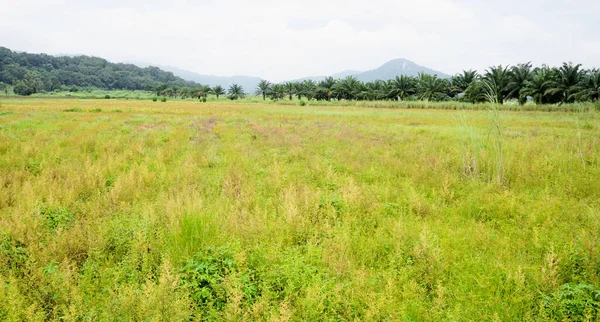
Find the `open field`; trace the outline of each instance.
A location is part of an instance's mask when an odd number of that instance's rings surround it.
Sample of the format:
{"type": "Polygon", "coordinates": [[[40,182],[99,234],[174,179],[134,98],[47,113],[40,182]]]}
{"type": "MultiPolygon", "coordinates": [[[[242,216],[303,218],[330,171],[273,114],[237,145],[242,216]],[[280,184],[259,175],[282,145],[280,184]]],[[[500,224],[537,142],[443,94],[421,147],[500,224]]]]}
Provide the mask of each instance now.
{"type": "Polygon", "coordinates": [[[207,320],[345,320],[444,321],[599,320],[600,316],[600,116],[598,112],[565,113],[472,111],[300,106],[189,101],[154,103],[147,101],[52,99],[11,99],[0,102],[0,320],[158,321],[207,320]]]}

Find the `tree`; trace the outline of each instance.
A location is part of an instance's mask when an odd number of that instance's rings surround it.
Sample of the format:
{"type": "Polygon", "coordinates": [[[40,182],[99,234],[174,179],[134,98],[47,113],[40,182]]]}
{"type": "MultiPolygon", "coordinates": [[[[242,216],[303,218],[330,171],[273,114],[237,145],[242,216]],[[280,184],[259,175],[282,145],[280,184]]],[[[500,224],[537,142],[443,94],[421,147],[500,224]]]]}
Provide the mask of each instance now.
{"type": "Polygon", "coordinates": [[[395,100],[404,100],[411,96],[415,94],[416,90],[416,82],[414,78],[404,75],[400,75],[402,76],[397,76],[390,82],[389,87],[388,97],[395,100]]]}
{"type": "Polygon", "coordinates": [[[285,92],[288,95],[290,102],[293,98],[293,96],[295,92],[295,86],[293,82],[287,82],[284,84],[285,92]]]}
{"type": "Polygon", "coordinates": [[[487,101],[487,97],[483,82],[478,80],[476,80],[471,82],[465,90],[463,99],[474,104],[483,102],[487,101]]]}
{"type": "Polygon", "coordinates": [[[244,91],[242,86],[236,84],[232,84],[228,90],[228,98],[231,100],[235,100],[243,98],[245,95],[244,91]]]}
{"type": "Polygon", "coordinates": [[[315,98],[318,100],[325,100],[330,101],[334,94],[334,88],[336,84],[336,80],[332,77],[328,77],[323,80],[319,82],[315,91],[315,98]]]}
{"type": "Polygon", "coordinates": [[[444,100],[448,98],[447,91],[450,84],[441,79],[439,79],[437,75],[431,75],[423,73],[419,73],[417,84],[417,95],[421,100],[434,101],[440,101],[444,100]]]}
{"type": "Polygon", "coordinates": [[[600,70],[595,69],[588,72],[584,79],[582,83],[582,88],[577,99],[583,101],[589,100],[592,101],[596,101],[600,100],[600,70]]]}
{"type": "Polygon", "coordinates": [[[261,95],[264,101],[265,99],[266,101],[266,97],[269,92],[271,88],[271,83],[265,80],[261,80],[257,86],[256,91],[256,95],[261,95]]]}
{"type": "Polygon", "coordinates": [[[163,82],[164,83],[159,83],[155,88],[155,92],[157,96],[163,96],[165,91],[169,86],[168,84],[163,82]]]}
{"type": "Polygon", "coordinates": [[[582,84],[583,72],[580,68],[581,64],[574,65],[571,63],[564,63],[557,71],[557,78],[549,84],[548,94],[556,94],[560,97],[561,103],[566,103],[573,102],[583,88],[582,84]]]}
{"type": "Polygon", "coordinates": [[[551,98],[548,92],[553,76],[551,69],[545,66],[541,68],[534,69],[532,78],[525,82],[521,94],[527,96],[531,96],[536,104],[546,104],[551,102],[551,98]]]}
{"type": "Polygon", "coordinates": [[[43,87],[43,83],[39,75],[35,72],[27,71],[23,80],[16,83],[14,88],[14,92],[19,95],[23,95],[27,96],[39,92],[43,87]]]}
{"type": "Polygon", "coordinates": [[[283,99],[285,96],[286,95],[285,90],[285,86],[282,84],[273,84],[268,94],[269,97],[273,100],[283,99]]]}
{"type": "Polygon", "coordinates": [[[309,101],[313,99],[315,97],[317,88],[316,83],[312,80],[308,79],[310,80],[304,80],[301,85],[303,93],[309,101]]]}
{"type": "Polygon", "coordinates": [[[214,87],[213,86],[212,92],[216,95],[217,99],[218,99],[220,95],[224,95],[225,93],[225,91],[222,86],[218,85],[214,87]]]}
{"type": "Polygon", "coordinates": [[[512,99],[512,98],[517,99],[520,105],[524,105],[527,100],[527,95],[524,94],[523,89],[527,81],[529,81],[532,77],[532,66],[530,62],[523,64],[519,64],[511,68],[509,72],[509,81],[507,87],[508,95],[507,93],[507,98],[512,99]]]}
{"type": "Polygon", "coordinates": [[[483,84],[487,94],[488,100],[493,103],[503,104],[509,92],[509,84],[510,80],[508,70],[509,67],[504,67],[501,65],[493,66],[487,69],[483,77],[483,84]]]}
{"type": "Polygon", "coordinates": [[[301,100],[303,95],[304,95],[304,89],[302,83],[298,82],[295,82],[294,84],[293,82],[294,92],[299,100],[301,100]]]}
{"type": "Polygon", "coordinates": [[[352,100],[356,98],[361,84],[354,76],[347,76],[346,78],[339,80],[336,84],[334,88],[335,94],[338,99],[343,99],[352,100]]]}
{"type": "Polygon", "coordinates": [[[471,84],[476,81],[479,77],[478,73],[473,70],[463,70],[463,72],[452,77],[451,84],[452,82],[452,91],[455,95],[457,94],[464,93],[471,84]]]}

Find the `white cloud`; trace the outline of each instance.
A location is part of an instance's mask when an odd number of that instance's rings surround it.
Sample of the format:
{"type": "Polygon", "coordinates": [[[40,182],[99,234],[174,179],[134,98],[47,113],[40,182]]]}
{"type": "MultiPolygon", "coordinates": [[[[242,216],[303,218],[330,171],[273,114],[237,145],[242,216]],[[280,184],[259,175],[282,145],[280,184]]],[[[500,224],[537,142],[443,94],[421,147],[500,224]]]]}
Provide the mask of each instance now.
{"type": "Polygon", "coordinates": [[[449,73],[471,68],[482,70],[492,64],[511,64],[528,61],[557,64],[563,61],[581,62],[587,67],[600,66],[600,36],[591,30],[599,30],[600,5],[594,0],[570,1],[556,0],[507,1],[437,0],[410,1],[372,0],[325,1],[319,0],[291,1],[258,0],[254,1],[229,0],[223,1],[81,1],[59,0],[46,1],[20,0],[0,4],[0,45],[17,50],[52,53],[79,53],[100,56],[116,61],[140,61],[175,66],[206,74],[227,75],[242,74],[255,75],[275,81],[319,74],[330,74],[346,69],[370,69],[393,58],[404,57],[423,65],[449,73]]]}

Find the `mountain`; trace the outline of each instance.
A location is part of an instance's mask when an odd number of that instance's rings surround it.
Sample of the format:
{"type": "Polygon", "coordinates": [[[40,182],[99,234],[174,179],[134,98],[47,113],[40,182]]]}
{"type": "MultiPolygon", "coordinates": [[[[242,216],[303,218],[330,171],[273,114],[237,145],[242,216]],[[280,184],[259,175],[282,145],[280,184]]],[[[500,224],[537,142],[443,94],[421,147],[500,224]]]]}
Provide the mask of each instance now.
{"type": "Polygon", "coordinates": [[[399,58],[390,61],[375,69],[353,75],[361,81],[366,82],[377,80],[387,80],[395,78],[397,76],[403,75],[416,77],[421,72],[427,74],[436,75],[441,78],[449,78],[450,76],[440,72],[418,65],[411,61],[403,58],[399,58]]]}
{"type": "Polygon", "coordinates": [[[140,67],[155,66],[161,69],[172,73],[176,76],[186,80],[195,82],[204,85],[208,85],[212,87],[219,85],[227,89],[233,84],[237,84],[243,87],[244,91],[247,93],[253,93],[261,79],[262,78],[247,76],[221,76],[205,75],[182,69],[176,67],[138,62],[131,62],[140,67]]]}
{"type": "Polygon", "coordinates": [[[83,56],[53,56],[45,54],[35,54],[13,51],[4,47],[0,47],[0,82],[15,86],[15,90],[27,95],[42,91],[52,91],[63,88],[75,86],[80,87],[94,87],[103,89],[136,90],[150,90],[160,83],[166,83],[170,86],[182,86],[197,87],[199,84],[174,76],[172,72],[167,72],[155,67],[141,68],[131,64],[113,63],[99,57],[83,56]]]}
{"type": "MultiPolygon", "coordinates": [[[[403,75],[415,77],[421,72],[433,75],[437,75],[441,78],[449,78],[450,76],[441,72],[425,67],[419,65],[409,60],[403,58],[399,58],[387,62],[379,67],[365,72],[349,70],[330,75],[336,79],[344,78],[348,76],[353,76],[363,82],[368,82],[376,80],[388,80],[393,79],[397,76],[403,75]]],[[[326,76],[313,76],[295,80],[294,81],[312,80],[316,82],[320,81],[326,78],[326,76]]]]}

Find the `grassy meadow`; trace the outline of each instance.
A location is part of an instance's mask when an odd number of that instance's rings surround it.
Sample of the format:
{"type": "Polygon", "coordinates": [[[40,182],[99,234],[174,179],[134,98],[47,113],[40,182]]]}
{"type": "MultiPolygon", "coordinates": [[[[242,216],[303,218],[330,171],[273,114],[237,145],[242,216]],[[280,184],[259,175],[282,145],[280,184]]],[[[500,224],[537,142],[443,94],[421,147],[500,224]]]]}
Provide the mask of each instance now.
{"type": "Polygon", "coordinates": [[[24,98],[0,100],[0,321],[187,321],[191,320],[280,321],[564,321],[596,321],[600,319],[600,114],[596,111],[565,112],[461,110],[367,108],[351,106],[300,106],[254,103],[176,101],[163,103],[133,100],[24,98]]]}

